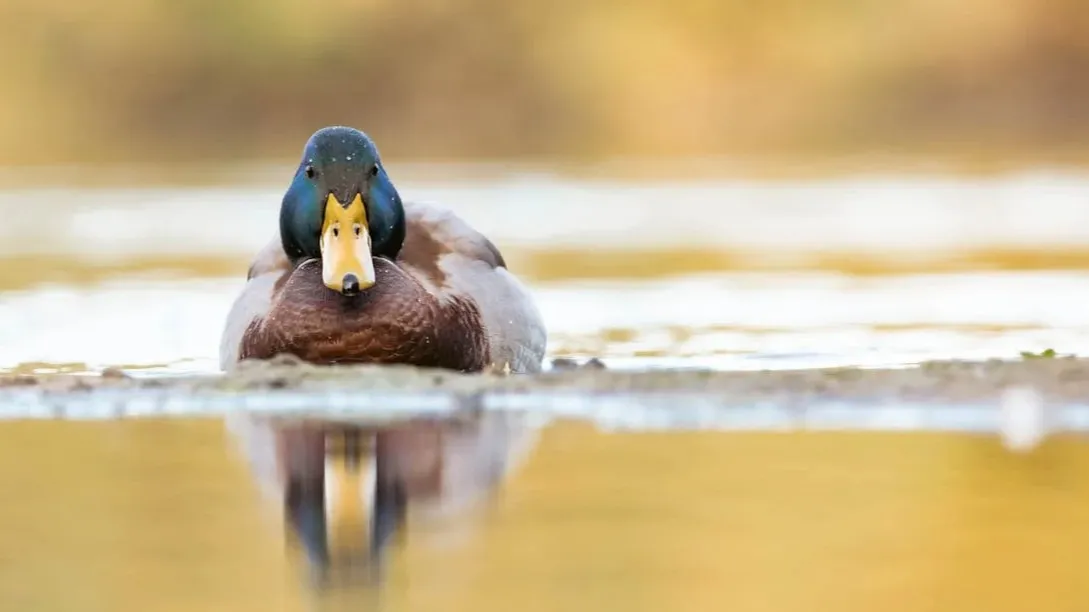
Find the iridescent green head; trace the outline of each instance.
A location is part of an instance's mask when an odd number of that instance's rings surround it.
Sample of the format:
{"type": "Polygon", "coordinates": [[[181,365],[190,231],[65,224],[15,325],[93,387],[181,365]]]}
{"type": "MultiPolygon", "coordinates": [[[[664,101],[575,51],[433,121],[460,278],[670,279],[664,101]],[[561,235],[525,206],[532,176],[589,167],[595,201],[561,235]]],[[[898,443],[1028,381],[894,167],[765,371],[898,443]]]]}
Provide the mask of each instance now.
{"type": "Polygon", "coordinates": [[[400,196],[382,165],[376,145],[365,133],[349,127],[328,127],[315,132],[307,142],[299,166],[282,202],[280,214],[280,231],[284,250],[293,263],[313,258],[322,259],[324,283],[331,289],[350,296],[373,285],[376,281],[372,257],[396,258],[406,236],[404,212],[400,196]]]}

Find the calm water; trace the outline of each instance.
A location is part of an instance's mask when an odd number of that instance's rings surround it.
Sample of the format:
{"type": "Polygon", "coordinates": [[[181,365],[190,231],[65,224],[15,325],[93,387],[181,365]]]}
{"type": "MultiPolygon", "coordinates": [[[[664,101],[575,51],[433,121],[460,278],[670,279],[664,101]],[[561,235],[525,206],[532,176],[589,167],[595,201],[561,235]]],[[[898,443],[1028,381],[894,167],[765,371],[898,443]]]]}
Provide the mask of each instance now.
{"type": "MultiPolygon", "coordinates": [[[[1089,562],[1089,447],[1074,439],[1052,440],[1034,455],[1010,455],[993,438],[927,434],[604,433],[581,423],[556,423],[507,437],[475,436],[472,428],[444,439],[444,489],[409,501],[409,527],[391,554],[386,581],[379,592],[355,586],[322,593],[309,588],[300,555],[286,543],[267,448],[253,423],[229,434],[219,422],[126,422],[122,423],[8,423],[0,428],[0,605],[23,610],[595,610],[1081,610],[1089,606],[1082,570],[1089,562]],[[505,466],[499,489],[479,483],[516,446],[520,457],[505,466]]],[[[1084,353],[1089,345],[1089,272],[1069,263],[1089,241],[1089,179],[1035,172],[986,180],[879,178],[764,184],[733,182],[622,184],[525,176],[510,179],[403,183],[404,195],[449,204],[493,238],[536,293],[550,330],[552,356],[599,356],[618,367],[686,366],[743,369],[905,364],[925,359],[1009,357],[1024,349],[1084,353]],[[1071,252],[1062,270],[1032,270],[1033,253],[1071,252]]],[[[136,372],[215,372],[220,328],[252,254],[274,231],[280,187],[274,183],[223,188],[9,190],[0,199],[0,368],[24,371],[86,371],[117,364],[136,372]],[[28,202],[63,203],[46,222],[28,202]]],[[[347,549],[366,540],[367,487],[338,466],[329,477],[332,539],[347,549]]]]}
{"type": "MultiPolygon", "coordinates": [[[[408,530],[389,555],[385,581],[378,590],[348,583],[329,591],[311,589],[299,552],[286,544],[274,498],[261,496],[218,423],[143,422],[109,425],[18,423],[0,427],[1,536],[0,599],[6,608],[28,610],[396,610],[787,610],[1083,610],[1089,603],[1083,572],[1089,558],[1089,450],[1082,441],[1053,441],[1033,455],[1009,455],[993,439],[920,434],[723,434],[707,432],[608,435],[579,424],[558,424],[544,430],[524,461],[491,502],[443,513],[409,511],[408,530]]],[[[347,552],[364,544],[362,495],[340,470],[330,510],[334,545],[347,552]]]]}
{"type": "MultiPolygon", "coordinates": [[[[793,183],[700,182],[647,184],[557,180],[544,176],[435,182],[403,181],[404,197],[448,204],[494,239],[536,293],[551,334],[553,356],[602,355],[613,365],[689,365],[728,368],[804,367],[837,364],[897,364],[932,358],[1014,356],[1022,350],[1082,351],[1089,340],[1083,314],[1089,305],[1089,254],[1080,268],[1078,258],[1089,249],[1089,178],[1057,174],[1030,173],[990,179],[855,178],[793,183]],[[1032,264],[1042,257],[1063,260],[1063,270],[1042,270],[1032,264]],[[845,274],[862,267],[867,275],[845,274]]],[[[242,285],[248,260],[276,230],[280,185],[265,183],[228,188],[183,188],[11,190],[0,193],[0,368],[85,370],[115,365],[180,372],[213,371],[223,317],[242,285]],[[63,202],[46,226],[29,202],[63,202]]]]}

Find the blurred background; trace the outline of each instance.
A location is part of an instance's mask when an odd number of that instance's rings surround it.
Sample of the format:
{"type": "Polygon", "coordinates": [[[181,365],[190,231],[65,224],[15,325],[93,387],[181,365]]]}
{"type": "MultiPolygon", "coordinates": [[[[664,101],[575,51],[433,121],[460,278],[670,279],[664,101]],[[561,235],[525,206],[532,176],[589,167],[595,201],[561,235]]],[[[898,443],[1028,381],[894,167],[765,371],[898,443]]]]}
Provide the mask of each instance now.
{"type": "Polygon", "coordinates": [[[1078,347],[1081,274],[1089,260],[1089,12],[1075,0],[967,0],[963,2],[842,0],[561,2],[553,4],[483,0],[256,2],[114,0],[88,5],[44,0],[0,3],[0,317],[0,368],[93,370],[109,365],[214,371],[219,328],[253,255],[275,231],[278,204],[307,136],[325,125],[349,124],[374,136],[404,197],[450,206],[491,237],[539,296],[552,333],[552,355],[610,357],[615,364],[755,367],[907,362],[934,357],[1016,355],[1019,350],[1078,347]]]}
{"type": "Polygon", "coordinates": [[[994,0],[879,2],[868,0],[511,2],[495,0],[315,1],[112,0],[85,6],[57,0],[0,3],[0,317],[0,367],[32,371],[93,370],[109,365],[213,371],[221,323],[253,255],[275,231],[278,204],[307,136],[324,125],[349,124],[374,136],[404,197],[452,207],[489,236],[537,293],[552,331],[552,355],[609,357],[616,363],[753,367],[902,362],[933,357],[1006,355],[1047,345],[1077,348],[1080,273],[1089,262],[1089,13],[1075,0],[994,0]],[[798,301],[820,305],[799,313],[798,301]]]}
{"type": "Polygon", "coordinates": [[[489,0],[238,1],[234,2],[113,0],[83,7],[60,0],[0,3],[1,50],[0,161],[10,164],[290,161],[312,130],[332,122],[360,126],[376,137],[386,155],[395,160],[585,160],[730,156],[745,168],[767,166],[771,157],[819,162],[844,155],[891,155],[929,166],[954,159],[973,168],[1085,160],[1089,120],[1089,15],[1078,0],[966,0],[955,5],[931,0],[892,3],[870,0],[676,1],[653,0],[538,3],[489,0]]]}

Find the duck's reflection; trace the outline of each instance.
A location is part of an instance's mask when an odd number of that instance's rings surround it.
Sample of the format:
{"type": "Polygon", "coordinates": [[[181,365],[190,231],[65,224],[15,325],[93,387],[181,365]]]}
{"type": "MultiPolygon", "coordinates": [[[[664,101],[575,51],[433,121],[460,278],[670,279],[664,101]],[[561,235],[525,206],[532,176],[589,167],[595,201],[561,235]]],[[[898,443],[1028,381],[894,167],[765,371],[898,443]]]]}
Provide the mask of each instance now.
{"type": "Polygon", "coordinates": [[[541,421],[525,413],[483,411],[442,420],[416,420],[382,426],[359,427],[314,421],[291,421],[237,415],[228,418],[228,427],[240,444],[260,488],[283,499],[284,522],[289,531],[289,540],[301,543],[317,576],[324,582],[334,575],[377,579],[388,545],[403,532],[409,511],[423,521],[442,519],[441,528],[456,528],[459,522],[470,521],[473,507],[489,498],[534,446],[541,421]],[[343,555],[330,555],[329,499],[330,469],[338,458],[344,461],[349,477],[362,485],[362,506],[367,518],[366,546],[345,547],[359,552],[343,555]]]}

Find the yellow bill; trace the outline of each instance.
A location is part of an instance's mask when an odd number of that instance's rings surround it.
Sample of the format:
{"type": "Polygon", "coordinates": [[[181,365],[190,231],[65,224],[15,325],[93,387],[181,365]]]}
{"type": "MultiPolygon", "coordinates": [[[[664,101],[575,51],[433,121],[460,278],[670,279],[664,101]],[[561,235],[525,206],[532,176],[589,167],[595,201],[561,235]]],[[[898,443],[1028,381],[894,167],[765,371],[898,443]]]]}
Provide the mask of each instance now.
{"type": "Polygon", "coordinates": [[[370,235],[368,229],[365,207],[360,194],[356,194],[351,203],[346,208],[332,195],[327,197],[320,243],[322,258],[324,284],[333,290],[350,296],[375,285],[375,272],[372,257],[370,235]]]}

